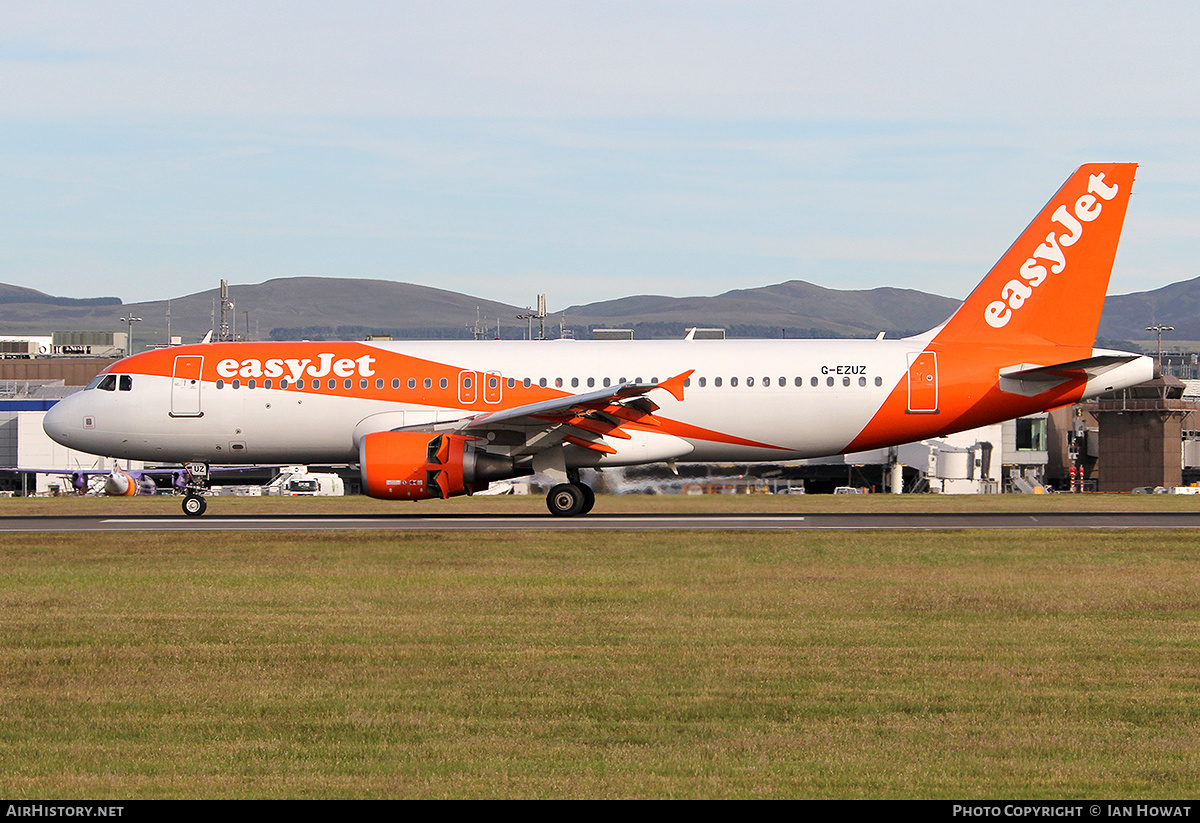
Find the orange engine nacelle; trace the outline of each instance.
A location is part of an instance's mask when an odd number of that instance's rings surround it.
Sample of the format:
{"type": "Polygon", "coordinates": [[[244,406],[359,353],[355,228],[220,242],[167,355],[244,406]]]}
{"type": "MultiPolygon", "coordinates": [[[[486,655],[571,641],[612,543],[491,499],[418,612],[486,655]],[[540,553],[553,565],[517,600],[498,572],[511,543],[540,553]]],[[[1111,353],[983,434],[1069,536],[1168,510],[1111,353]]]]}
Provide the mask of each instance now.
{"type": "Polygon", "coordinates": [[[116,467],[112,471],[105,479],[104,489],[107,496],[132,496],[136,494],[137,484],[132,476],[116,467]]]}
{"type": "Polygon", "coordinates": [[[478,450],[475,446],[476,439],[460,435],[411,432],[388,431],[367,434],[360,443],[360,462],[362,478],[367,494],[373,498],[412,500],[436,498],[443,499],[486,489],[489,481],[511,477],[521,472],[514,470],[512,460],[478,450]]]}

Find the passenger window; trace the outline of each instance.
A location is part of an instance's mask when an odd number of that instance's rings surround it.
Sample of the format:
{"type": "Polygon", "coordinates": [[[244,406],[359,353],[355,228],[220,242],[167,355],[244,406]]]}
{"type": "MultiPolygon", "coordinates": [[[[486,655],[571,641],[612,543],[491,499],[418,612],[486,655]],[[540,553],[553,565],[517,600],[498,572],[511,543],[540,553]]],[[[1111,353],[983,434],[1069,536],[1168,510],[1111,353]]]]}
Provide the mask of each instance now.
{"type": "Polygon", "coordinates": [[[730,386],[735,388],[738,384],[738,378],[736,377],[731,377],[730,380],[730,386]]]}
{"type": "Polygon", "coordinates": [[[132,386],[132,375],[119,375],[119,390],[127,392],[131,390],[132,386]]]}
{"type": "Polygon", "coordinates": [[[589,377],[586,383],[587,387],[591,388],[594,387],[595,383],[595,379],[591,377],[589,377]]]}
{"type": "Polygon", "coordinates": [[[219,390],[223,389],[225,385],[224,379],[218,379],[215,383],[215,388],[219,390]]]}
{"type": "Polygon", "coordinates": [[[249,379],[247,382],[247,387],[252,389],[256,388],[257,383],[255,379],[249,379]]]}
{"type": "Polygon", "coordinates": [[[343,381],[343,389],[349,390],[353,388],[353,380],[348,378],[343,381]]]}
{"type": "Polygon", "coordinates": [[[699,388],[700,387],[705,387],[706,385],[706,378],[704,377],[700,377],[698,381],[699,388]]]}
{"type": "Polygon", "coordinates": [[[610,386],[611,382],[610,378],[606,377],[603,380],[603,386],[607,388],[608,387],[610,386]]]}
{"type": "Polygon", "coordinates": [[[432,389],[432,378],[425,378],[423,381],[423,387],[426,389],[432,389]]]}
{"type": "Polygon", "coordinates": [[[543,377],[539,379],[539,386],[542,387],[546,387],[547,383],[547,379],[543,377]]]}
{"type": "Polygon", "coordinates": [[[295,386],[298,389],[303,390],[305,387],[305,382],[302,378],[296,381],[295,386]]]}
{"type": "Polygon", "coordinates": [[[715,377],[714,380],[714,386],[717,387],[721,387],[722,385],[722,378],[720,377],[715,377]]]}
{"type": "Polygon", "coordinates": [[[375,388],[378,390],[384,388],[384,382],[383,378],[377,378],[376,381],[375,388]]]}
{"type": "Polygon", "coordinates": [[[329,389],[336,389],[336,379],[331,378],[327,380],[327,385],[329,389]]]}
{"type": "Polygon", "coordinates": [[[843,386],[850,386],[851,381],[849,377],[843,377],[843,386]]]}
{"type": "Polygon", "coordinates": [[[818,386],[818,378],[814,376],[814,377],[811,378],[811,386],[815,387],[818,386]]]}
{"type": "Polygon", "coordinates": [[[234,389],[239,389],[241,385],[240,379],[233,379],[230,386],[234,389]]]}
{"type": "Polygon", "coordinates": [[[866,378],[864,377],[860,377],[858,383],[860,387],[865,387],[867,384],[866,378]]]}
{"type": "Polygon", "coordinates": [[[833,377],[832,376],[827,378],[827,386],[833,386],[835,381],[833,377]]]}
{"type": "Polygon", "coordinates": [[[289,382],[287,378],[281,378],[279,385],[280,389],[287,389],[289,385],[289,382]]]}
{"type": "Polygon", "coordinates": [[[448,384],[447,378],[441,378],[439,381],[439,388],[443,389],[447,388],[448,384]]]}
{"type": "Polygon", "coordinates": [[[802,387],[803,383],[803,379],[797,375],[794,380],[794,385],[797,387],[802,387]]]}
{"type": "Polygon", "coordinates": [[[878,376],[876,376],[874,380],[874,383],[876,387],[878,387],[882,386],[882,378],[878,376]]]}
{"type": "Polygon", "coordinates": [[[264,388],[271,389],[273,384],[271,379],[265,379],[263,383],[264,388]]]}
{"type": "Polygon", "coordinates": [[[755,380],[752,376],[747,378],[746,383],[747,387],[753,387],[755,383],[755,380]]]}

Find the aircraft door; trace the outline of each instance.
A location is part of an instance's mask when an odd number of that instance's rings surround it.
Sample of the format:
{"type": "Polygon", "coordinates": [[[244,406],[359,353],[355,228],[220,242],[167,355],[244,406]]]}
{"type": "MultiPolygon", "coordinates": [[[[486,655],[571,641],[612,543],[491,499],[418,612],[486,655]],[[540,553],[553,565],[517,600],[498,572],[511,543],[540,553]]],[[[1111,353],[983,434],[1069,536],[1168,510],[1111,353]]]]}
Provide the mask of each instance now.
{"type": "Polygon", "coordinates": [[[936,352],[909,353],[908,386],[908,412],[919,414],[936,414],[938,410],[938,384],[936,352]]]}
{"type": "Polygon", "coordinates": [[[479,376],[476,372],[470,371],[461,371],[459,377],[459,400],[460,404],[467,406],[475,404],[478,396],[478,380],[479,376]]]}
{"type": "Polygon", "coordinates": [[[484,399],[487,404],[496,404],[502,401],[502,387],[503,379],[501,374],[497,372],[489,372],[483,375],[485,381],[484,386],[484,399]]]}
{"type": "Polygon", "coordinates": [[[191,355],[180,355],[175,357],[171,390],[171,417],[202,417],[201,396],[203,356],[191,355]]]}

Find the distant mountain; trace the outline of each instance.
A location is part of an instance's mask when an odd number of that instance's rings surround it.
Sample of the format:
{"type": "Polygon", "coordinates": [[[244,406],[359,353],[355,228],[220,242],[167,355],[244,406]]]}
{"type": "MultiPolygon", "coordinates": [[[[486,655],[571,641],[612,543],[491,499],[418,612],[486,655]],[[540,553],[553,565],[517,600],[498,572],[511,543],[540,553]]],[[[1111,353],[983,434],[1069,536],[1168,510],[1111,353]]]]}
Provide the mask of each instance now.
{"type": "MultiPolygon", "coordinates": [[[[368,334],[390,334],[400,337],[469,338],[477,316],[494,330],[496,318],[501,317],[515,338],[517,307],[436,288],[392,281],[311,277],[278,278],[254,285],[230,285],[230,298],[236,305],[228,321],[238,335],[247,334],[253,339],[356,339],[368,334]]],[[[220,321],[219,290],[214,289],[171,300],[172,333],[198,339],[220,321]]],[[[131,305],[145,320],[165,329],[166,300],[131,305]]]]}
{"type": "Polygon", "coordinates": [[[33,289],[6,284],[0,284],[0,304],[31,304],[73,307],[94,306],[106,306],[121,305],[122,301],[115,297],[87,298],[75,298],[55,297],[33,289]]]}
{"type": "Polygon", "coordinates": [[[1155,337],[1152,333],[1146,331],[1146,327],[1158,324],[1174,326],[1174,331],[1164,335],[1164,348],[1167,340],[1200,341],[1200,278],[1173,283],[1155,290],[1107,297],[1098,334],[1103,337],[1131,340],[1142,340],[1155,337]]]}
{"type": "MultiPolygon", "coordinates": [[[[497,317],[503,320],[509,337],[520,337],[526,326],[515,319],[517,307],[434,288],[390,281],[311,277],[272,279],[256,285],[230,285],[230,297],[235,305],[227,320],[235,333],[245,336],[248,323],[250,339],[356,339],[368,334],[392,334],[398,337],[469,338],[477,316],[494,331],[497,317]]],[[[168,300],[123,304],[115,302],[92,306],[85,301],[47,305],[41,302],[8,303],[0,313],[0,334],[48,334],[54,331],[83,330],[125,331],[127,325],[119,319],[130,314],[142,319],[132,327],[136,347],[166,342],[168,300]]],[[[170,331],[187,342],[196,342],[220,321],[219,288],[170,299],[170,331]]],[[[19,289],[0,285],[0,303],[7,289],[19,289]]]]}
{"type": "Polygon", "coordinates": [[[885,330],[893,336],[917,333],[930,329],[947,319],[959,305],[959,301],[913,290],[882,288],[867,290],[834,290],[797,280],[758,288],[733,290],[717,296],[678,298],[659,296],[637,296],[567,308],[565,312],[569,322],[582,320],[587,326],[632,327],[661,325],[722,327],[732,331],[742,327],[745,332],[731,336],[775,337],[779,336],[814,337],[872,336],[885,330]]]}
{"type": "MultiPolygon", "coordinates": [[[[562,322],[578,337],[590,337],[592,327],[633,327],[638,338],[681,337],[689,326],[725,328],[734,337],[863,337],[886,331],[894,335],[924,331],[948,318],[958,301],[910,290],[884,288],[860,291],[838,291],[797,280],[760,288],[736,290],[712,297],[638,296],[568,308],[548,315],[546,329],[555,337],[562,322]]],[[[426,286],[388,281],[297,276],[229,288],[235,307],[228,320],[235,333],[253,339],[356,339],[368,334],[390,334],[399,338],[470,338],[477,317],[485,328],[485,336],[494,337],[498,320],[503,338],[523,338],[529,325],[516,317],[527,309],[426,286]]],[[[7,286],[19,298],[28,291],[26,302],[6,304],[0,320],[0,332],[29,334],[71,330],[124,330],[120,318],[130,313],[143,319],[132,327],[136,344],[165,343],[167,327],[167,300],[124,304],[116,300],[93,306],[90,301],[62,301],[46,304],[33,300],[40,293],[7,286]]],[[[195,342],[221,320],[217,288],[170,300],[171,333],[195,342]]],[[[0,286],[0,303],[6,293],[0,286]]]]}
{"type": "MultiPolygon", "coordinates": [[[[949,318],[959,301],[910,289],[835,290],[796,280],[752,289],[737,289],[716,296],[682,297],[643,295],[574,306],[550,313],[545,324],[553,337],[562,322],[580,338],[590,337],[593,327],[634,328],[636,338],[679,337],[691,326],[725,328],[730,337],[868,337],[885,331],[894,336],[926,331],[949,318]]],[[[390,281],[296,276],[229,288],[235,307],[228,320],[237,334],[255,339],[359,339],[368,334],[390,334],[398,338],[469,338],[478,317],[485,329],[485,337],[495,337],[497,320],[506,339],[523,338],[528,325],[517,317],[525,308],[430,287],[390,281]]],[[[124,304],[117,298],[78,299],[54,297],[32,289],[0,284],[0,334],[48,334],[54,331],[125,330],[120,318],[132,314],[143,319],[132,328],[137,346],[166,342],[167,300],[124,304]]],[[[1107,298],[1099,336],[1111,340],[1147,340],[1146,326],[1159,322],[1175,326],[1171,340],[1200,340],[1200,282],[1199,278],[1152,291],[1107,298]]],[[[220,319],[217,288],[170,300],[171,332],[190,343],[200,339],[220,319]]]]}

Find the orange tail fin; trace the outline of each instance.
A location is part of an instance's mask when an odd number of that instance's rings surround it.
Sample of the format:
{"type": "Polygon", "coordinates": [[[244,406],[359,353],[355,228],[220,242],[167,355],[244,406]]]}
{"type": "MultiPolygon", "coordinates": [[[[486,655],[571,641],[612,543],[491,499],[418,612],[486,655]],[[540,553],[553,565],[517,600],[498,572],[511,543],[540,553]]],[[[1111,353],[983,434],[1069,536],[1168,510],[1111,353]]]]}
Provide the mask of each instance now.
{"type": "Polygon", "coordinates": [[[1082,165],[1065,183],[947,323],[935,335],[938,342],[960,341],[981,345],[1031,342],[1084,347],[1093,346],[1137,166],[1134,162],[1082,165]]]}

